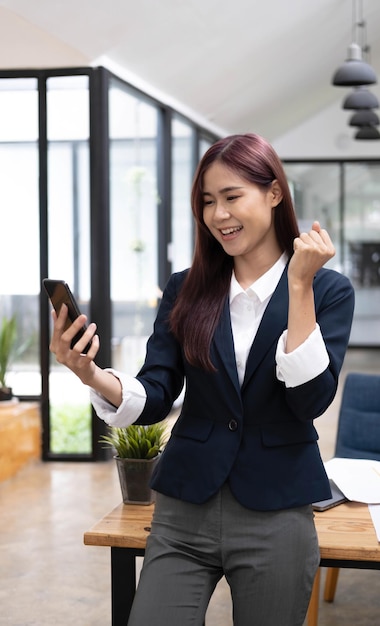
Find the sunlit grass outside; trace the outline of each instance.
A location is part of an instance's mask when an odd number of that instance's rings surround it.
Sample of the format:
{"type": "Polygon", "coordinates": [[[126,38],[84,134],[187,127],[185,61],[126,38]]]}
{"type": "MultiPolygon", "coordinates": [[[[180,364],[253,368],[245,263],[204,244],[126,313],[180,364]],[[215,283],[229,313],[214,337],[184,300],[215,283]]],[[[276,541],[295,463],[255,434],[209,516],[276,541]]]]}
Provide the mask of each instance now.
{"type": "Polygon", "coordinates": [[[50,432],[51,441],[50,441],[52,453],[78,453],[91,454],[91,404],[82,405],[60,404],[58,405],[51,405],[50,409],[51,413],[50,432]]]}

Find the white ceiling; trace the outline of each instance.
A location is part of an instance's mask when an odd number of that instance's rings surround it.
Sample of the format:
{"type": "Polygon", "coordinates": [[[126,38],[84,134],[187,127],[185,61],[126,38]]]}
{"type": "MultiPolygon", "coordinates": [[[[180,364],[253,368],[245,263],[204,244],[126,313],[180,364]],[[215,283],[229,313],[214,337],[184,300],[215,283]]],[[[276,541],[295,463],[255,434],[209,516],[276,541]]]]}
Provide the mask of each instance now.
{"type": "MultiPolygon", "coordinates": [[[[136,76],[173,102],[179,102],[223,132],[257,132],[273,140],[338,100],[342,100],[347,90],[331,86],[331,77],[336,68],[345,60],[348,46],[352,41],[353,6],[350,0],[136,0],[0,0],[0,68],[104,64],[106,57],[110,67],[121,67],[131,76],[136,76]]],[[[365,29],[356,29],[370,46],[369,61],[380,78],[380,0],[358,0],[366,23],[365,29]]],[[[377,85],[370,88],[380,99],[377,85]]]]}

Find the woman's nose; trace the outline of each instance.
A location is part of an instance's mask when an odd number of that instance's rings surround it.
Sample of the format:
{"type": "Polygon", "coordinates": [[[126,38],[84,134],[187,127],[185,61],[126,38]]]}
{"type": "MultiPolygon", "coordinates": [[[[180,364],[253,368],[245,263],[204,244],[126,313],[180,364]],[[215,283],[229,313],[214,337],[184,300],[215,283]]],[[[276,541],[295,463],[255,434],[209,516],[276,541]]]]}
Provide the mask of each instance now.
{"type": "Polygon", "coordinates": [[[217,202],[215,205],[214,218],[220,220],[226,219],[230,217],[230,213],[227,208],[223,202],[217,202]]]}

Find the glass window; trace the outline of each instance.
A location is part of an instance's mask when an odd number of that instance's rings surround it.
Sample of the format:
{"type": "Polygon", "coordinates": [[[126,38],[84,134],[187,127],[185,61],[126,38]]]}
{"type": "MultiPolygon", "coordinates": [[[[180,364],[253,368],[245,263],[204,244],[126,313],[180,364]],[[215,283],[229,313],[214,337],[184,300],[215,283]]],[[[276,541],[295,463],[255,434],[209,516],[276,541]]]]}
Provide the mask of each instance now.
{"type": "Polygon", "coordinates": [[[192,150],[193,142],[193,131],[191,126],[175,117],[172,123],[172,236],[171,253],[172,271],[176,272],[188,268],[191,264],[193,253],[193,222],[190,197],[193,172],[192,150]]]}
{"type": "Polygon", "coordinates": [[[17,316],[17,344],[6,384],[11,387],[15,396],[30,395],[40,396],[41,390],[41,382],[39,362],[39,294],[40,290],[39,255],[39,200],[38,177],[38,95],[36,78],[28,79],[0,79],[0,161],[1,183],[0,187],[1,229],[0,262],[2,269],[0,277],[0,324],[3,317],[17,316]]]}
{"type": "Polygon", "coordinates": [[[157,109],[136,96],[116,80],[111,82],[109,94],[110,144],[110,201],[111,223],[111,284],[113,351],[112,358],[113,366],[131,374],[136,374],[144,359],[147,338],[151,333],[156,311],[157,302],[160,295],[158,284],[158,238],[157,207],[158,203],[157,182],[157,109]]]}
{"type": "Polygon", "coordinates": [[[340,210],[340,168],[338,164],[328,163],[302,163],[293,164],[285,163],[284,166],[294,203],[299,225],[300,231],[309,231],[314,220],[320,221],[321,225],[328,230],[336,249],[336,256],[326,265],[339,271],[343,270],[343,253],[340,238],[341,229],[340,210]]]}
{"type": "Polygon", "coordinates": [[[380,341],[380,163],[360,163],[344,164],[344,191],[345,203],[344,236],[348,266],[348,273],[355,288],[356,295],[354,321],[351,336],[351,345],[379,345],[380,341]]]}
{"type": "MultiPolygon", "coordinates": [[[[49,277],[64,280],[68,283],[84,313],[88,313],[90,292],[89,149],[89,85],[87,76],[48,77],[47,85],[48,187],[48,243],[49,277]]],[[[88,391],[67,368],[60,366],[52,355],[49,381],[50,393],[50,451],[57,454],[64,453],[91,453],[91,408],[88,391]]]]}
{"type": "Polygon", "coordinates": [[[204,137],[202,137],[200,138],[199,147],[199,159],[203,158],[202,157],[208,149],[214,142],[204,137]]]}
{"type": "Polygon", "coordinates": [[[375,162],[335,163],[309,163],[285,163],[285,168],[293,195],[301,229],[308,229],[313,219],[318,219],[329,231],[337,251],[336,255],[327,265],[349,276],[355,289],[355,310],[349,346],[378,346],[380,342],[380,314],[378,314],[380,298],[380,164],[375,162]]]}

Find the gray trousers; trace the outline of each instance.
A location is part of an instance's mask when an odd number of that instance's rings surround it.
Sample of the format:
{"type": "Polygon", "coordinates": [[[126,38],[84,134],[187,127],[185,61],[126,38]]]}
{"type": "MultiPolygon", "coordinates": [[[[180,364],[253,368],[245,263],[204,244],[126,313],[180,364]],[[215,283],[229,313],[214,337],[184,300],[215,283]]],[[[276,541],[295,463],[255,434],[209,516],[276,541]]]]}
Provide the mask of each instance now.
{"type": "Polygon", "coordinates": [[[234,626],[302,626],[306,615],[315,574],[319,564],[319,549],[311,506],[271,512],[252,511],[241,506],[231,494],[229,487],[225,485],[218,494],[205,504],[196,505],[158,494],[152,528],[148,541],[142,570],[128,626],[202,626],[209,601],[217,583],[224,575],[231,589],[234,626]]]}

